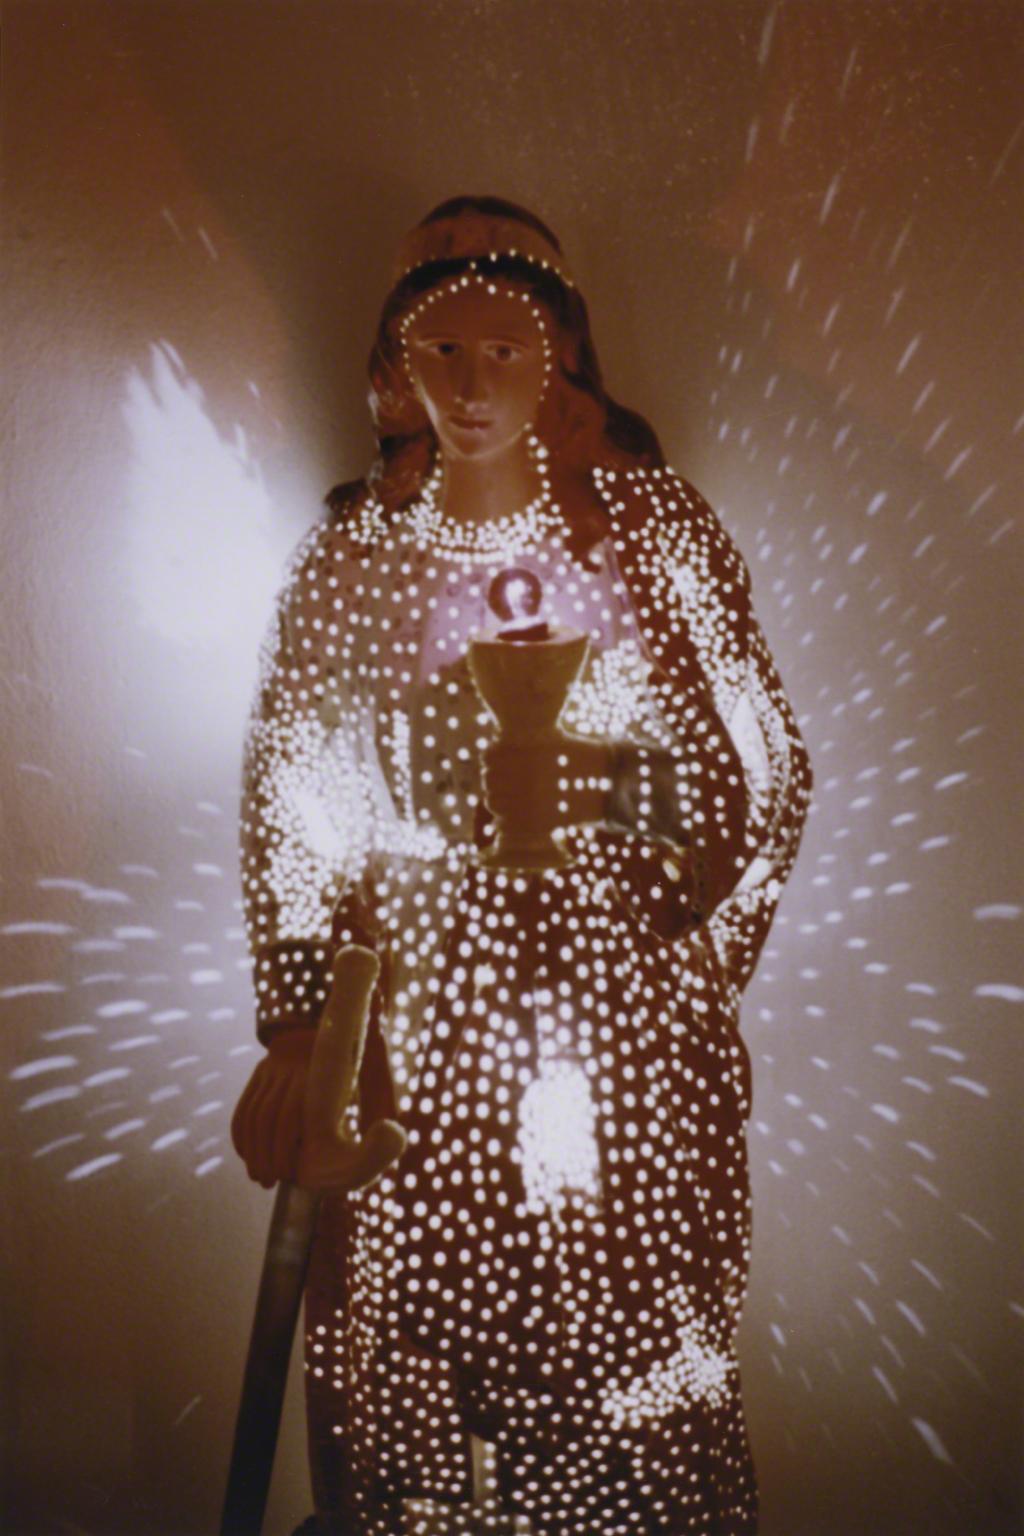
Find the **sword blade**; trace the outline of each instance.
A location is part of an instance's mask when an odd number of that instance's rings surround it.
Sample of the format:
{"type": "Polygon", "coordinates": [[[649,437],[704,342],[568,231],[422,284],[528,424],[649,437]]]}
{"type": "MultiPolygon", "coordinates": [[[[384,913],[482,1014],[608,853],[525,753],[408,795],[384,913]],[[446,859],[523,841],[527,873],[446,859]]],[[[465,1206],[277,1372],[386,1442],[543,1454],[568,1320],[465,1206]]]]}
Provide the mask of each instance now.
{"type": "Polygon", "coordinates": [[[283,1181],[278,1185],[269,1231],[245,1370],[220,1531],[221,1536],[259,1536],[265,1514],[296,1323],[302,1298],[321,1194],[283,1181]]]}

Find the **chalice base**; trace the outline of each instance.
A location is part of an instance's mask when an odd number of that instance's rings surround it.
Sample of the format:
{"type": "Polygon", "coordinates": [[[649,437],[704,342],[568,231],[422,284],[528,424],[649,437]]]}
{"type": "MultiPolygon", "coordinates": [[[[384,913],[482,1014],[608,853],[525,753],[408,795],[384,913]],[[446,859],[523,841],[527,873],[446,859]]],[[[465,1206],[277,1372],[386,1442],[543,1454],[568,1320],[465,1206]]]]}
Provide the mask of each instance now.
{"type": "Polygon", "coordinates": [[[499,835],[495,843],[486,849],[480,850],[474,855],[474,861],[479,867],[491,869],[533,871],[571,867],[575,861],[553,834],[534,836],[519,835],[513,831],[505,836],[499,835]]]}

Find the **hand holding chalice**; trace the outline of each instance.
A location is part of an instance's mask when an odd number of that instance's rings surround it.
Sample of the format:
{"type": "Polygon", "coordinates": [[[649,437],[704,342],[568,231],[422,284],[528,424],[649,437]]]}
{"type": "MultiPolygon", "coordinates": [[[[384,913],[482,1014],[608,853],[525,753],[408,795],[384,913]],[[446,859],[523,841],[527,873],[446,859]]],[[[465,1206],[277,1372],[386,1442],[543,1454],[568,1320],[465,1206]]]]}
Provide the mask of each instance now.
{"type": "Polygon", "coordinates": [[[530,870],[564,867],[572,862],[557,834],[557,828],[601,818],[604,809],[611,749],[610,743],[561,731],[557,724],[570,689],[584,664],[590,640],[583,632],[538,619],[542,585],[535,574],[524,567],[500,572],[488,592],[489,607],[504,624],[493,636],[476,636],[469,642],[468,662],[476,687],[499,725],[499,737],[484,753],[483,781],[485,801],[499,824],[496,842],[477,856],[485,867],[530,870]]]}

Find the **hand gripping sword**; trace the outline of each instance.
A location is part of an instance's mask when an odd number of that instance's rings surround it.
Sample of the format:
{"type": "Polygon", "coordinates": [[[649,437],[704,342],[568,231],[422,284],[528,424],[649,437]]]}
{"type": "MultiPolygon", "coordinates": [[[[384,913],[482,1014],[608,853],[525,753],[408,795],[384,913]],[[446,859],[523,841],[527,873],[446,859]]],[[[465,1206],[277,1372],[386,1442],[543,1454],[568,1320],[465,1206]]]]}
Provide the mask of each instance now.
{"type": "Polygon", "coordinates": [[[359,1141],[347,1134],[341,1123],[357,1081],[366,1036],[369,1002],[381,963],[369,948],[349,943],[335,957],[331,988],[313,1047],[304,1103],[303,1136],[296,1181],[279,1183],[271,1219],[244,1376],[220,1531],[221,1536],[259,1536],[265,1513],[294,1333],[303,1291],[321,1194],[329,1189],[356,1190],[374,1181],[405,1150],[405,1131],[393,1120],[377,1120],[359,1141]]]}

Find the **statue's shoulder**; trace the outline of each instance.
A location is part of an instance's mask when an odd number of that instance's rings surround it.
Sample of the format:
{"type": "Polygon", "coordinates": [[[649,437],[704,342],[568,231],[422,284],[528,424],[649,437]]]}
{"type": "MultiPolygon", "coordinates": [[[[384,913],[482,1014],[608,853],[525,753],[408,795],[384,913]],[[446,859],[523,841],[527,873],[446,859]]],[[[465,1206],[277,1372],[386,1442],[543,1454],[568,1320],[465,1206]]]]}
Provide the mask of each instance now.
{"type": "Polygon", "coordinates": [[[665,473],[670,490],[661,498],[671,527],[677,528],[687,559],[706,568],[710,576],[727,586],[737,585],[747,590],[750,585],[749,571],[738,546],[724,524],[719,514],[697,489],[674,469],[667,469],[665,473]]]}
{"type": "Polygon", "coordinates": [[[333,543],[344,543],[357,559],[370,553],[386,530],[388,519],[383,505],[373,486],[365,476],[333,486],[324,499],[327,511],[326,526],[334,534],[333,543]]]}
{"type": "Polygon", "coordinates": [[[627,538],[676,542],[681,538],[701,542],[712,540],[724,531],[716,514],[700,492],[670,465],[656,467],[641,467],[625,470],[593,469],[594,484],[605,505],[615,531],[627,538]]]}
{"type": "Polygon", "coordinates": [[[684,571],[706,590],[717,589],[723,598],[736,591],[749,592],[750,578],[743,556],[714,509],[697,488],[671,466],[595,472],[595,483],[609,513],[617,548],[628,558],[631,554],[647,567],[677,578],[684,571]]]}
{"type": "Polygon", "coordinates": [[[326,573],[337,573],[338,566],[361,563],[376,544],[384,524],[383,509],[365,479],[335,486],[324,499],[324,510],[319,518],[308,527],[291,549],[286,559],[279,591],[280,601],[287,606],[301,600],[301,589],[326,573]]]}

